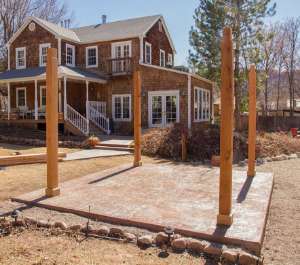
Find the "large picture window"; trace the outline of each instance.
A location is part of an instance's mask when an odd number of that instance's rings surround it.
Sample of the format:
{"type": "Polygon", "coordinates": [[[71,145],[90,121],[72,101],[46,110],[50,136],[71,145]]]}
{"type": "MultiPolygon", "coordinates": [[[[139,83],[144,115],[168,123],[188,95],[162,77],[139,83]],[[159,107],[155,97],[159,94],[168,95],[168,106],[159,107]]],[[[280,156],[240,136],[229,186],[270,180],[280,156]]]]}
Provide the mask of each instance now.
{"type": "Polygon", "coordinates": [[[91,47],[87,47],[86,50],[86,67],[98,67],[98,48],[97,46],[93,46],[91,47]]]}
{"type": "Polygon", "coordinates": [[[66,44],[66,65],[70,66],[75,67],[75,46],[68,44],[66,44]]]}
{"type": "Polygon", "coordinates": [[[117,121],[130,121],[131,119],[131,95],[129,94],[126,94],[122,95],[113,95],[112,99],[113,109],[113,119],[117,121]]]}
{"type": "Polygon", "coordinates": [[[23,48],[16,48],[16,69],[22,69],[26,68],[26,47],[21,47],[23,48]]]}
{"type": "Polygon", "coordinates": [[[43,43],[45,44],[40,44],[39,49],[39,65],[42,66],[46,66],[47,58],[47,49],[51,47],[51,44],[49,43],[43,43]]]}
{"type": "Polygon", "coordinates": [[[210,91],[206,89],[199,88],[195,88],[194,91],[194,120],[197,122],[205,121],[209,121],[210,119],[211,100],[210,95],[210,91]]]}

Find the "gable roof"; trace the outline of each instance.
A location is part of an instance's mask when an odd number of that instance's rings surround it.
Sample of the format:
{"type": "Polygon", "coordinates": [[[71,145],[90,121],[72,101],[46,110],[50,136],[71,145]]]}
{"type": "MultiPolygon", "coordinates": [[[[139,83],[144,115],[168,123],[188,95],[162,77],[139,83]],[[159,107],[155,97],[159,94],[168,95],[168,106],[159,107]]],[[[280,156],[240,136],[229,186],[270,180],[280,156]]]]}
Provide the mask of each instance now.
{"type": "Polygon", "coordinates": [[[44,20],[36,17],[28,17],[25,21],[21,28],[15,33],[9,41],[8,44],[12,43],[22,31],[26,28],[29,23],[33,21],[35,22],[53,34],[57,37],[77,43],[92,43],[96,42],[118,40],[137,37],[144,37],[157,21],[160,20],[162,21],[164,28],[173,50],[175,53],[175,48],[173,42],[169,33],[165,22],[163,16],[159,15],[155,15],[153,16],[149,16],[118,21],[113,22],[104,24],[100,24],[76,28],[71,29],[67,29],[58,25],[44,20]]]}

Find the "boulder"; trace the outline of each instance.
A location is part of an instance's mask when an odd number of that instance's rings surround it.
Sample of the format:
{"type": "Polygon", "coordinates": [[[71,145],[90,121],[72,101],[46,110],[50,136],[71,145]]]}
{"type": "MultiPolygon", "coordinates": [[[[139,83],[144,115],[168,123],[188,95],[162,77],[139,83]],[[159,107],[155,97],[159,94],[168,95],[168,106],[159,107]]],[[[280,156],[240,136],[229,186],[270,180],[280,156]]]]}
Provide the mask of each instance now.
{"type": "Polygon", "coordinates": [[[60,221],[56,221],[58,222],[55,222],[54,226],[57,228],[61,229],[62,230],[66,230],[68,228],[65,222],[60,221]]]}
{"type": "Polygon", "coordinates": [[[258,257],[255,256],[249,253],[245,252],[241,252],[239,258],[239,264],[244,265],[256,265],[259,260],[258,257]]]}
{"type": "Polygon", "coordinates": [[[231,249],[227,249],[223,250],[221,258],[225,260],[230,262],[235,263],[237,260],[239,252],[237,250],[231,249]]]}
{"type": "Polygon", "coordinates": [[[163,232],[159,232],[156,236],[155,238],[155,242],[157,246],[160,246],[165,244],[168,243],[169,239],[168,240],[168,236],[167,234],[163,232]]]}
{"type": "Polygon", "coordinates": [[[185,250],[187,246],[187,239],[185,238],[177,238],[179,239],[174,239],[171,244],[173,250],[178,252],[182,252],[185,251],[185,250]]]}
{"type": "Polygon", "coordinates": [[[127,242],[135,242],[136,240],[136,235],[135,235],[131,233],[126,233],[128,232],[124,233],[124,237],[127,242]]]}
{"type": "Polygon", "coordinates": [[[214,243],[211,243],[207,244],[204,248],[204,252],[210,255],[215,256],[219,256],[217,257],[221,256],[222,252],[222,250],[223,246],[220,244],[214,243]]]}
{"type": "Polygon", "coordinates": [[[146,248],[152,246],[153,240],[152,236],[150,235],[146,235],[138,237],[137,244],[139,247],[146,248]]]}
{"type": "Polygon", "coordinates": [[[98,230],[97,234],[101,236],[108,236],[110,232],[110,229],[106,226],[100,226],[98,230]]]}
{"type": "Polygon", "coordinates": [[[25,217],[24,219],[26,224],[29,225],[36,225],[37,224],[37,220],[33,218],[29,217],[25,217]]]}
{"type": "Polygon", "coordinates": [[[120,228],[116,227],[112,227],[111,229],[110,227],[109,236],[114,237],[120,238],[124,236],[124,231],[120,228]]]}
{"type": "Polygon", "coordinates": [[[38,220],[36,224],[37,224],[38,227],[46,228],[50,228],[51,226],[51,225],[48,221],[42,220],[38,220]]]}
{"type": "Polygon", "coordinates": [[[68,228],[73,231],[79,231],[83,229],[81,228],[83,228],[81,224],[76,224],[78,225],[73,225],[68,228]]]}
{"type": "Polygon", "coordinates": [[[187,242],[187,246],[188,250],[199,254],[200,253],[202,253],[207,244],[206,242],[194,239],[189,239],[187,242]]]}

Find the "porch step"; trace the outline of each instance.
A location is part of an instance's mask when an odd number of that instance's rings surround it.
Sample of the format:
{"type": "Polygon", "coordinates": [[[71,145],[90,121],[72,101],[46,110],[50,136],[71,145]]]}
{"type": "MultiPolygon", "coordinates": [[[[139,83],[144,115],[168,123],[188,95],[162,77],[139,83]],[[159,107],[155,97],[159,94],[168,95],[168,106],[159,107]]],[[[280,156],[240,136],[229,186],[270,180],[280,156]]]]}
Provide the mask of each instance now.
{"type": "Polygon", "coordinates": [[[133,148],[125,145],[114,145],[104,144],[100,144],[96,146],[95,145],[95,149],[104,150],[109,150],[120,151],[124,151],[133,152],[134,150],[133,148]]]}

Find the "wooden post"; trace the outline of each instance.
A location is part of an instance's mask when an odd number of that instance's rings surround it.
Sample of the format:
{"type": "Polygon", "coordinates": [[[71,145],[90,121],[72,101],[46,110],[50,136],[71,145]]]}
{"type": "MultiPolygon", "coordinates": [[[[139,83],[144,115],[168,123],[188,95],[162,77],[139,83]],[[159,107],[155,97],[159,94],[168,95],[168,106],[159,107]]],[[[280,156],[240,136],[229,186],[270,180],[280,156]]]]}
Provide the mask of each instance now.
{"type": "Polygon", "coordinates": [[[34,106],[34,112],[35,120],[38,120],[38,91],[37,80],[34,80],[35,91],[34,106]]]}
{"type": "Polygon", "coordinates": [[[225,27],[223,34],[223,38],[221,50],[222,54],[221,77],[221,104],[222,108],[221,113],[221,118],[220,157],[220,172],[219,195],[219,213],[217,219],[217,225],[223,225],[230,226],[233,221],[231,210],[232,206],[232,170],[233,148],[233,112],[234,86],[233,63],[233,55],[232,32],[231,28],[225,27]]]}
{"type": "Polygon", "coordinates": [[[57,69],[58,71],[57,62],[57,49],[49,48],[47,55],[46,84],[46,129],[47,151],[47,181],[46,196],[51,197],[56,196],[60,194],[58,175],[58,84],[57,69]]]}
{"type": "Polygon", "coordinates": [[[255,65],[251,65],[249,73],[249,118],[248,123],[249,121],[248,130],[248,170],[247,174],[249,177],[253,177],[256,175],[255,171],[256,153],[255,155],[256,143],[256,72],[255,65]]]}
{"type": "Polygon", "coordinates": [[[134,166],[137,167],[142,165],[141,158],[141,79],[140,72],[135,70],[134,75],[134,144],[135,142],[134,149],[134,166]]]}

